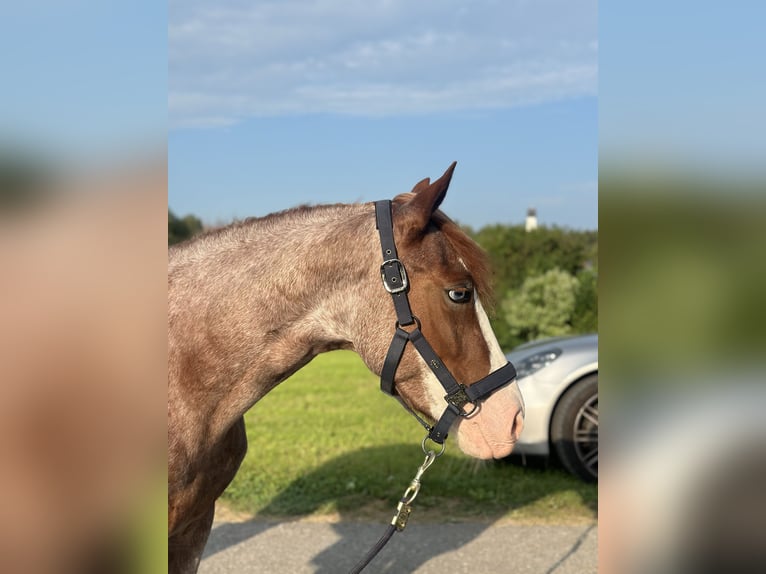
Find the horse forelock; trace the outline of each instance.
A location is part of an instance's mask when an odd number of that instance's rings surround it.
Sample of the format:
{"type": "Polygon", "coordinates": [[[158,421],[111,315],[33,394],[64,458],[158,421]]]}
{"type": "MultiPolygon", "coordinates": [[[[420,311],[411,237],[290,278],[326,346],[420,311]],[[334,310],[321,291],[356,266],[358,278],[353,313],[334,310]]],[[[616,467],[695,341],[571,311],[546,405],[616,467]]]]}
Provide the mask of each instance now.
{"type": "MultiPolygon", "coordinates": [[[[438,208],[431,216],[431,224],[442,233],[444,239],[455,254],[463,263],[472,277],[477,294],[488,314],[492,312],[495,303],[490,262],[486,252],[472,239],[448,216],[438,208]]],[[[394,205],[402,205],[413,198],[414,193],[403,193],[394,198],[394,205]]]]}
{"type": "Polygon", "coordinates": [[[492,284],[492,278],[488,256],[484,250],[461,229],[445,215],[437,210],[436,217],[440,215],[446,220],[441,226],[441,230],[446,239],[466,266],[473,278],[477,294],[485,309],[489,312],[494,308],[494,296],[492,284]]]}

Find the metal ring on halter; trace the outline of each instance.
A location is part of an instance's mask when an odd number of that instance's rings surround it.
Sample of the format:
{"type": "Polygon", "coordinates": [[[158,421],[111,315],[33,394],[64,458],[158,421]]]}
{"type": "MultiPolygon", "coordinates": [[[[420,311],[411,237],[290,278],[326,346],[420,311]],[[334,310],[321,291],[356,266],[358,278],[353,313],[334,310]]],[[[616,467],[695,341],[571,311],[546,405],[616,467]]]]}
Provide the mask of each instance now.
{"type": "Polygon", "coordinates": [[[459,416],[467,418],[474,414],[478,409],[480,404],[478,401],[474,403],[472,403],[473,407],[470,411],[466,413],[461,411],[459,416]]]}
{"type": "MultiPolygon", "coordinates": [[[[444,452],[446,447],[446,443],[441,443],[441,450],[437,453],[434,451],[426,448],[426,441],[430,439],[429,435],[426,435],[423,440],[421,444],[423,452],[428,456],[429,452],[434,452],[436,458],[440,457],[444,452]]],[[[434,442],[436,441],[431,441],[434,442]]]]}
{"type": "MultiPolygon", "coordinates": [[[[412,315],[412,317],[418,330],[421,330],[421,323],[418,317],[414,315],[412,315]]],[[[404,330],[398,320],[397,319],[395,326],[397,329],[401,329],[404,330]]],[[[404,326],[411,326],[411,322],[410,324],[404,326]]]]}

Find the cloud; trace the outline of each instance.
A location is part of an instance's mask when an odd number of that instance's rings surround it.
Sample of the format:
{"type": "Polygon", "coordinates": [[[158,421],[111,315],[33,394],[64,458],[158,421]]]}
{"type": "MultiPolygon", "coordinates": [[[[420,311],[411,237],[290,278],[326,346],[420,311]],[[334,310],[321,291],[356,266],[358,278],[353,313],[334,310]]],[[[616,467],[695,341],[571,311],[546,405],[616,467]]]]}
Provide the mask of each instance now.
{"type": "Polygon", "coordinates": [[[307,1],[211,2],[171,0],[169,16],[169,106],[171,127],[232,124],[249,117],[320,113],[378,116],[418,114],[446,111],[504,108],[530,103],[595,94],[597,82],[596,2],[565,0],[538,1],[423,1],[381,0],[360,2],[335,0],[307,1]]]}

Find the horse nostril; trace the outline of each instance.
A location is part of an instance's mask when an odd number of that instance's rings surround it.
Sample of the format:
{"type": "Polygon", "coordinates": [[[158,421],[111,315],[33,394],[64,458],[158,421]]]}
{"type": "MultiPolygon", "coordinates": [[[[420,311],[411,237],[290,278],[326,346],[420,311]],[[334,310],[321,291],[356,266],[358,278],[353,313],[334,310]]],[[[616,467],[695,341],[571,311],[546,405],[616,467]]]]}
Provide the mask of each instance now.
{"type": "Polygon", "coordinates": [[[522,411],[519,411],[515,417],[511,429],[511,435],[513,442],[516,442],[519,438],[523,429],[524,423],[524,416],[522,411]]]}

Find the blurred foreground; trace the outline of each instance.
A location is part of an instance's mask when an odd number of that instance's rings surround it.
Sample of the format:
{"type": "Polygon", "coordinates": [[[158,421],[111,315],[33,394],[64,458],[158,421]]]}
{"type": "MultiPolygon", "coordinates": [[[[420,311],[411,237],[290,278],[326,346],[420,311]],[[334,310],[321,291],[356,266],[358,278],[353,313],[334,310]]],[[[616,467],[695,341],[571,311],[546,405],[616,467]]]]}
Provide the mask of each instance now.
{"type": "Polygon", "coordinates": [[[695,174],[616,174],[602,169],[600,183],[600,230],[603,240],[600,283],[601,399],[606,427],[602,433],[600,487],[600,571],[612,573],[645,573],[766,572],[766,420],[762,411],[766,404],[766,305],[766,267],[763,263],[766,240],[766,179],[748,181],[695,174]]]}
{"type": "Polygon", "coordinates": [[[165,507],[166,253],[166,167],[164,158],[90,170],[86,173],[8,160],[2,178],[0,221],[0,457],[0,572],[140,572],[165,571],[165,507]]]}

